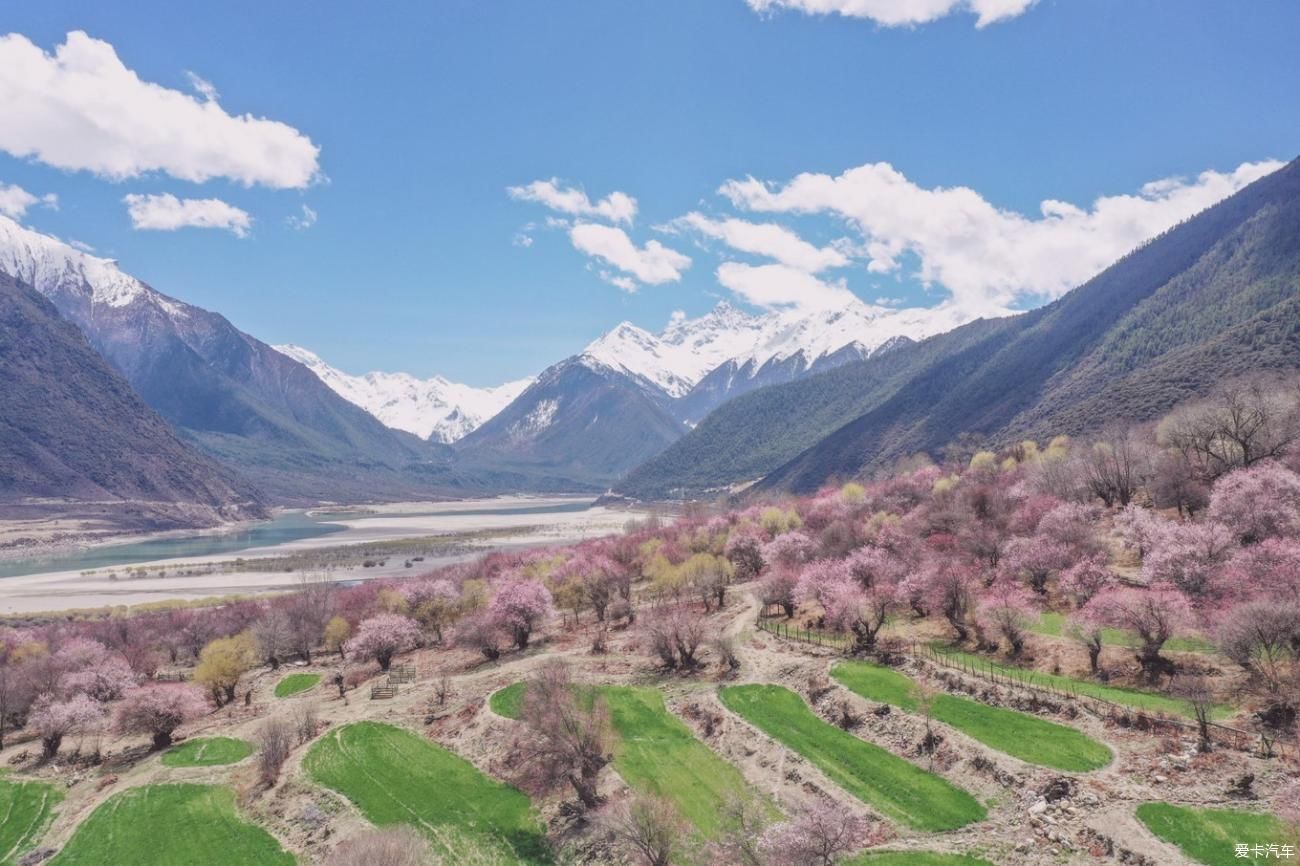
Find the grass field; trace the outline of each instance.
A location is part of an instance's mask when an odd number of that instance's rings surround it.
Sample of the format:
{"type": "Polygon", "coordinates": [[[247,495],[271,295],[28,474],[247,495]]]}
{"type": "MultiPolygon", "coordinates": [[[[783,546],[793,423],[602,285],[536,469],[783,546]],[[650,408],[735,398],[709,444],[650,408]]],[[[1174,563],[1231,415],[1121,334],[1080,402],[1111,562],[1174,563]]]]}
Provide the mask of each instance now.
{"type": "Polygon", "coordinates": [[[863,854],[843,861],[841,866],[995,866],[989,861],[968,855],[915,851],[879,851],[863,854]]]}
{"type": "Polygon", "coordinates": [[[309,750],[303,764],[315,780],[347,797],[375,825],[409,824],[426,833],[449,857],[456,858],[459,844],[470,845],[476,853],[494,849],[512,861],[525,864],[551,863],[541,828],[527,796],[511,786],[491,779],[461,757],[404,729],[376,722],[358,722],[330,731],[309,750]]]}
{"type": "MultiPolygon", "coordinates": [[[[970,699],[941,693],[935,697],[931,711],[933,718],[959,730],[991,748],[1033,764],[1071,772],[1084,772],[1108,765],[1113,757],[1108,748],[1073,728],[1047,721],[1025,713],[986,705],[970,699]]],[[[910,712],[917,712],[916,683],[908,677],[889,668],[864,662],[848,661],[835,664],[831,675],[848,689],[869,700],[888,704],[910,712]]]]}
{"type": "Polygon", "coordinates": [[[509,719],[517,720],[522,718],[523,702],[527,685],[525,681],[520,681],[498,690],[489,697],[489,708],[497,714],[509,719]]]}
{"type": "MultiPolygon", "coordinates": [[[[1185,701],[1162,694],[1129,688],[1105,685],[1091,681],[1027,670],[993,661],[983,656],[948,649],[940,645],[932,645],[932,649],[952,661],[963,662],[981,671],[990,671],[1000,676],[1014,677],[1041,686],[1046,686],[1108,701],[1140,711],[1192,718],[1193,714],[1190,705],[1185,701]]],[[[1215,719],[1227,718],[1233,714],[1233,707],[1219,704],[1212,713],[1215,719]]]]}
{"type": "Polygon", "coordinates": [[[932,831],[951,830],[985,818],[986,810],[969,793],[889,752],[830,725],[815,715],[798,695],[783,687],[772,685],[745,685],[722,688],[721,700],[729,708],[768,735],[807,758],[836,783],[890,819],[919,830],[932,831]]]}
{"type": "MultiPolygon", "coordinates": [[[[687,726],[667,710],[662,695],[656,688],[643,687],[605,686],[596,690],[606,702],[618,739],[613,748],[615,770],[632,788],[664,797],[674,803],[680,813],[706,836],[716,836],[722,829],[722,816],[729,799],[746,794],[745,781],[734,766],[719,757],[695,737],[687,726]]],[[[505,717],[515,719],[520,718],[526,684],[521,682],[497,691],[489,700],[491,710],[505,717]]]]}
{"type": "Polygon", "coordinates": [[[296,861],[269,833],[237,816],[233,791],[222,786],[187,784],[159,784],[127,790],[106,800],[78,827],[68,844],[49,862],[50,866],[103,866],[107,864],[130,864],[134,866],[292,866],[296,861]]]}
{"type": "MultiPolygon", "coordinates": [[[[1065,624],[1066,616],[1056,612],[1043,612],[1036,623],[1031,627],[1031,631],[1038,634],[1055,637],[1064,637],[1069,636],[1065,624]]],[[[1165,645],[1166,650],[1178,652],[1192,652],[1213,653],[1218,650],[1213,643],[1203,637],[1193,636],[1171,638],[1165,645]]],[[[1139,644],[1139,639],[1133,633],[1113,628],[1102,629],[1103,645],[1110,646],[1135,647],[1139,644]]]]}
{"type": "Polygon", "coordinates": [[[9,780],[0,775],[0,866],[11,866],[19,860],[20,855],[34,845],[52,817],[54,809],[62,799],[62,795],[55,787],[41,782],[9,780]]]}
{"type": "Polygon", "coordinates": [[[313,688],[320,682],[321,675],[316,673],[296,673],[287,675],[277,683],[274,693],[277,698],[286,698],[313,688]]]}
{"type": "Polygon", "coordinates": [[[244,759],[253,753],[251,744],[243,740],[225,737],[208,737],[189,740],[166,751],[161,758],[162,764],[172,767],[208,767],[235,763],[244,759]]]}
{"type": "Polygon", "coordinates": [[[1277,857],[1236,857],[1235,844],[1296,844],[1296,840],[1284,838],[1284,829],[1276,818],[1268,814],[1231,810],[1186,808],[1165,803],[1145,803],[1137,806],[1136,815],[1156,836],[1180,848],[1187,857],[1210,866],[1233,866],[1237,864],[1265,864],[1279,862],[1277,857]]]}

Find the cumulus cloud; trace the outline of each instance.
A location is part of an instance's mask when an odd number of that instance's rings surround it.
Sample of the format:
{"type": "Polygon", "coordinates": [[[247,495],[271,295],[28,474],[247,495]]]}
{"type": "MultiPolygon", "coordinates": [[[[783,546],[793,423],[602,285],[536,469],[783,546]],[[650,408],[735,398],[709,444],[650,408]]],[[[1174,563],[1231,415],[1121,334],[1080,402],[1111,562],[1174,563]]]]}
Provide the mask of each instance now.
{"type": "Polygon", "coordinates": [[[58,202],[58,196],[52,193],[38,196],[17,185],[7,185],[0,182],[0,213],[13,218],[20,218],[24,216],[29,208],[38,205],[57,210],[58,202]]]}
{"type": "Polygon", "coordinates": [[[152,195],[131,194],[124,197],[133,226],[136,230],[153,230],[172,231],[185,227],[225,229],[242,238],[247,236],[252,220],[248,213],[219,199],[179,199],[172,194],[152,195]]]}
{"type": "Polygon", "coordinates": [[[636,199],[620,191],[613,192],[604,198],[593,203],[583,190],[573,187],[564,187],[556,177],[549,180],[537,180],[523,186],[512,186],[507,188],[507,193],[515,200],[539,203],[555,211],[577,217],[605,219],[610,222],[629,224],[634,220],[637,210],[636,199]]]}
{"type": "Polygon", "coordinates": [[[844,306],[855,302],[856,298],[847,288],[842,280],[825,281],[803,270],[783,264],[769,264],[756,266],[735,262],[725,262],[718,267],[716,274],[719,283],[747,302],[764,308],[797,307],[808,309],[824,309],[844,306]]]}
{"type": "MultiPolygon", "coordinates": [[[[653,240],[647,242],[644,247],[638,247],[622,229],[602,224],[579,222],[570,229],[570,240],[574,247],[587,255],[601,260],[640,282],[652,285],[678,281],[682,273],[692,263],[690,258],[653,240]]],[[[628,291],[633,291],[636,287],[624,278],[619,282],[609,281],[628,291]]]]}
{"type": "Polygon", "coordinates": [[[1099,197],[1087,207],[1051,199],[1041,202],[1039,216],[1031,217],[995,206],[967,187],[920,187],[887,163],[866,164],[837,175],[804,173],[781,185],[750,178],[725,182],[719,191],[738,208],[761,213],[826,214],[842,219],[861,234],[861,252],[871,273],[901,273],[909,255],[918,263],[916,274],[923,282],[947,288],[956,306],[977,315],[992,314],[1025,297],[1055,298],[1081,283],[1145,241],[1282,166],[1278,161],[1246,163],[1229,172],[1207,171],[1192,179],[1169,178],[1146,184],[1137,193],[1099,197]]]}
{"type": "Polygon", "coordinates": [[[158,171],[194,183],[222,177],[248,186],[259,185],[275,188],[302,188],[319,176],[319,148],[303,133],[284,123],[247,114],[233,115],[223,109],[211,84],[191,74],[197,96],[143,80],[120,60],[111,44],[76,30],[51,55],[18,33],[0,37],[0,105],[4,105],[4,121],[0,126],[0,149],[20,158],[31,158],[64,170],[85,170],[116,181],[158,171]]]}
{"type": "Polygon", "coordinates": [[[692,212],[670,224],[670,229],[685,228],[692,229],[708,237],[720,240],[728,246],[739,251],[768,257],[792,268],[812,273],[847,265],[850,260],[844,253],[833,247],[820,248],[804,240],[791,229],[772,223],[756,223],[734,218],[718,220],[709,218],[697,212],[692,212]]]}
{"type": "Polygon", "coordinates": [[[1037,0],[746,0],[750,8],[760,13],[768,13],[783,9],[797,10],[807,14],[822,15],[837,14],[846,17],[867,19],[886,27],[913,26],[931,22],[958,12],[968,12],[977,15],[976,27],[980,28],[1021,15],[1033,5],[1037,0]]]}

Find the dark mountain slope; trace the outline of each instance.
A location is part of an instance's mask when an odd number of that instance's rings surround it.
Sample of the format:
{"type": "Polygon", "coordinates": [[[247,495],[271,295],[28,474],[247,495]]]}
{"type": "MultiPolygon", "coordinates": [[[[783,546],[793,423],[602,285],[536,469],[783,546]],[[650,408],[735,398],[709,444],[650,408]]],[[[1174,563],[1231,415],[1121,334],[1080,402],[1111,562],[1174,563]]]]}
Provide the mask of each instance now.
{"type": "Polygon", "coordinates": [[[543,372],[535,383],[497,415],[456,443],[466,471],[507,471],[542,479],[552,488],[603,490],[630,467],[660,452],[684,433],[685,428],[668,413],[658,395],[634,378],[579,356],[555,365],[543,372]]]}
{"type": "Polygon", "coordinates": [[[866,360],[853,362],[785,384],[766,387],[736,397],[709,414],[694,430],[656,457],[637,467],[615,486],[616,493],[635,498],[656,499],[697,496],[758,479],[819,441],[825,434],[884,401],[921,370],[936,361],[987,341],[995,341],[1015,320],[980,320],[922,342],[898,341],[887,351],[879,351],[866,360]]]}
{"type": "Polygon", "coordinates": [[[114,262],[88,255],[0,216],[0,269],[30,284],[53,303],[65,319],[79,326],[90,342],[181,435],[236,469],[257,478],[259,486],[281,503],[308,503],[322,500],[400,498],[440,493],[429,473],[407,470],[445,464],[453,457],[449,448],[389,429],[371,415],[336,394],[304,366],[234,327],[222,316],[166,296],[120,270],[114,262]]]}
{"type": "Polygon", "coordinates": [[[942,360],[907,383],[893,397],[833,433],[762,480],[762,489],[808,491],[835,477],[846,476],[917,451],[934,453],[961,433],[983,434],[999,442],[1025,435],[1084,434],[1114,419],[1145,421],[1169,409],[1177,401],[1203,392],[1224,376],[1265,365],[1300,366],[1293,335],[1299,252],[1295,239],[1300,230],[1300,162],[1294,162],[1142,247],[1056,302],[1018,318],[1004,341],[942,360]]]}
{"type": "Polygon", "coordinates": [[[155,527],[204,525],[265,515],[257,494],[217,464],[186,446],[161,417],[144,403],[127,382],[89,344],[79,328],[61,318],[55,306],[29,286],[0,273],[0,463],[0,500],[10,503],[29,498],[53,498],[86,502],[125,501],[153,512],[155,527]]]}

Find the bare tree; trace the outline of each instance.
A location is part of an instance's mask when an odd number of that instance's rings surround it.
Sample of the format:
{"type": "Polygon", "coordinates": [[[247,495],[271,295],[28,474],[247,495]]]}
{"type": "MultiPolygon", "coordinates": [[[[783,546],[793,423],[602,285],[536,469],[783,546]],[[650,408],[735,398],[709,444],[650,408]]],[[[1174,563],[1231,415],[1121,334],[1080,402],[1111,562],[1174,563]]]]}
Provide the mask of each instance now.
{"type": "Polygon", "coordinates": [[[1090,490],[1109,507],[1116,505],[1127,506],[1150,475],[1150,462],[1146,445],[1129,429],[1112,424],[1099,436],[1084,453],[1082,459],[1083,472],[1090,490]]]}
{"type": "Polygon", "coordinates": [[[311,701],[301,702],[295,709],[293,720],[298,744],[304,744],[315,736],[319,723],[318,708],[315,702],[311,701]]]}
{"type": "Polygon", "coordinates": [[[331,617],[333,602],[333,584],[328,579],[318,575],[304,575],[299,581],[297,590],[284,601],[284,610],[287,621],[287,640],[290,650],[296,654],[306,663],[310,663],[312,651],[322,643],[325,628],[331,617]]]}
{"type": "Polygon", "coordinates": [[[1215,704],[1212,683],[1207,677],[1199,675],[1178,677],[1173,688],[1174,694],[1187,702],[1192,711],[1198,727],[1198,752],[1207,753],[1212,750],[1212,741],[1210,733],[1210,719],[1215,704]]]}
{"type": "Polygon", "coordinates": [[[568,665],[557,659],[544,665],[528,682],[522,713],[525,730],[512,747],[512,760],[521,786],[540,793],[566,783],[572,787],[583,807],[590,810],[600,804],[597,785],[600,772],[610,761],[611,726],[605,702],[597,696],[577,694],[568,665]]]}
{"type": "Polygon", "coordinates": [[[278,607],[272,607],[255,623],[252,629],[261,658],[274,670],[278,669],[284,657],[292,648],[292,631],[288,614],[278,607]]]}
{"type": "Polygon", "coordinates": [[[281,769],[293,748],[295,734],[293,725],[282,719],[267,719],[258,730],[256,736],[258,747],[258,765],[260,781],[269,788],[277,781],[281,769]]]}
{"type": "Polygon", "coordinates": [[[1161,443],[1179,452],[1205,481],[1210,481],[1234,469],[1251,465],[1261,460],[1280,456],[1300,433],[1300,389],[1295,374],[1283,376],[1273,373],[1258,373],[1219,384],[1205,399],[1178,408],[1161,422],[1157,431],[1161,443]]]}
{"type": "Polygon", "coordinates": [[[618,839],[630,848],[645,866],[669,866],[680,849],[682,840],[688,838],[690,829],[671,802],[661,797],[636,795],[629,802],[613,807],[602,817],[601,824],[618,839]]]}
{"type": "Polygon", "coordinates": [[[665,667],[672,670],[692,670],[699,666],[699,652],[708,637],[707,620],[697,611],[688,609],[685,605],[674,605],[655,612],[653,616],[646,617],[645,632],[649,649],[660,658],[665,667]]]}

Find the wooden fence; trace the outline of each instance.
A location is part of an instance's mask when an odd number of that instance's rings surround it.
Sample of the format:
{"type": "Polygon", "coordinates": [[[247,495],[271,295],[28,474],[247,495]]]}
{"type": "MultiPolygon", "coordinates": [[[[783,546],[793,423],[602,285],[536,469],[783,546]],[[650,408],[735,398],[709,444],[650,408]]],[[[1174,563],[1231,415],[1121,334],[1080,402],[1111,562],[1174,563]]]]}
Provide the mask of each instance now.
{"type": "Polygon", "coordinates": [[[414,664],[400,664],[391,666],[388,675],[388,683],[394,685],[411,683],[415,682],[417,673],[414,664]]]}
{"type": "Polygon", "coordinates": [[[757,627],[781,638],[799,641],[817,646],[828,647],[846,651],[851,647],[852,643],[847,637],[815,630],[792,628],[786,623],[776,622],[760,616],[757,622],[757,627]]]}

